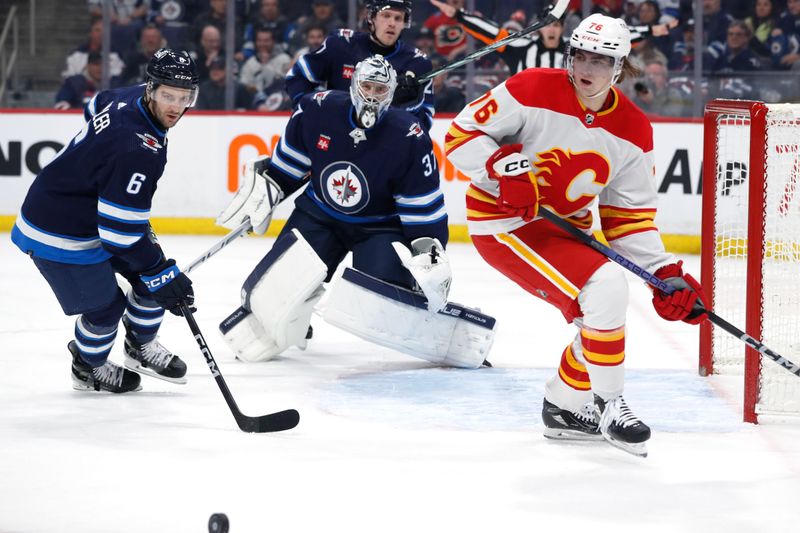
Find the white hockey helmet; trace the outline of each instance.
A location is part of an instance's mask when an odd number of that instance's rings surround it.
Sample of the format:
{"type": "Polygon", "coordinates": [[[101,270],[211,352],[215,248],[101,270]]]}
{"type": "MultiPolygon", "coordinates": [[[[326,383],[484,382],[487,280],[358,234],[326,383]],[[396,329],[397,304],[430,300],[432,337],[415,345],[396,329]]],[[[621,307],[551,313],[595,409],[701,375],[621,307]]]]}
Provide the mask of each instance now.
{"type": "Polygon", "coordinates": [[[361,127],[370,128],[375,125],[391,104],[397,84],[395,70],[383,56],[375,55],[363,60],[356,65],[351,78],[350,92],[351,100],[355,108],[357,121],[361,127]]]}
{"type": "Polygon", "coordinates": [[[570,39],[570,47],[567,57],[567,67],[571,80],[573,75],[573,65],[572,61],[574,54],[578,49],[614,58],[614,73],[612,79],[612,85],[616,82],[621,73],[624,60],[631,53],[631,34],[624,20],[596,13],[582,20],[572,33],[570,39]]]}

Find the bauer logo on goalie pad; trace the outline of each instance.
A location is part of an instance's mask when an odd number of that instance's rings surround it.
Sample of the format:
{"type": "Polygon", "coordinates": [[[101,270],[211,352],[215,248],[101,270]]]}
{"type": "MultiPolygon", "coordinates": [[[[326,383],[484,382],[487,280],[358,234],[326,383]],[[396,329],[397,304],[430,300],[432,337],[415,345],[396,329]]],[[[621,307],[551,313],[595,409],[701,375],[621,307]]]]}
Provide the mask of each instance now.
{"type": "Polygon", "coordinates": [[[367,181],[362,171],[353,163],[346,161],[337,161],[324,168],[319,177],[319,188],[327,204],[339,211],[348,214],[358,213],[368,204],[370,195],[367,181]]]}

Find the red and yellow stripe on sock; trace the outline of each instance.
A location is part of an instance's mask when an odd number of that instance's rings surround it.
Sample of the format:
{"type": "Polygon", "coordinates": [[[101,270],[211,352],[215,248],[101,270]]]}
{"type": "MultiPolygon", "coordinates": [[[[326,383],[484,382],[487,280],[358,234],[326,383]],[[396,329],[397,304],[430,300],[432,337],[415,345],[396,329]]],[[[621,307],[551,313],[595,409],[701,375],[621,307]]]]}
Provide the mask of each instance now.
{"type": "Polygon", "coordinates": [[[559,368],[559,378],[571,388],[581,391],[587,391],[591,390],[591,382],[586,367],[575,358],[572,349],[572,341],[565,349],[562,354],[561,362],[559,368]]]}
{"type": "Polygon", "coordinates": [[[612,330],[597,330],[581,328],[581,340],[583,356],[588,364],[600,366],[616,366],[622,364],[625,358],[625,334],[624,327],[612,330]]]}

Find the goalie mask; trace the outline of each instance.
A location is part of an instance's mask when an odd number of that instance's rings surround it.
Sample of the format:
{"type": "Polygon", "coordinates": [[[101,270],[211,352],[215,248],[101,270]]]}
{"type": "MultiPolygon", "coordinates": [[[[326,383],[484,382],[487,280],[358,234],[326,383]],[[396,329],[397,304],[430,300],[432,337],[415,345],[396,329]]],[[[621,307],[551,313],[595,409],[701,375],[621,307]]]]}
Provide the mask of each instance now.
{"type": "Polygon", "coordinates": [[[622,19],[614,18],[600,14],[593,14],[583,20],[571,34],[566,63],[570,80],[574,83],[574,59],[577,49],[613,58],[613,71],[610,84],[607,88],[598,92],[595,96],[599,95],[616,83],[622,73],[624,62],[631,50],[631,37],[629,29],[622,19]]]}
{"type": "Polygon", "coordinates": [[[356,119],[360,127],[368,129],[374,126],[388,109],[391,104],[397,84],[395,71],[386,59],[378,54],[360,62],[356,65],[351,79],[350,92],[351,100],[355,109],[356,119]]]}

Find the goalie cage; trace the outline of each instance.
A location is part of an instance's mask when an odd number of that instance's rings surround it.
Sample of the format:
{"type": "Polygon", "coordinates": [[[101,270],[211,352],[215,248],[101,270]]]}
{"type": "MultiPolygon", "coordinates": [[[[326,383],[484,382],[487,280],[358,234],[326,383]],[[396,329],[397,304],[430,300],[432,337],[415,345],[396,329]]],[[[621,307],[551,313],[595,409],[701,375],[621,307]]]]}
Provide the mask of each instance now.
{"type": "MultiPolygon", "coordinates": [[[[738,325],[744,324],[745,332],[794,362],[800,359],[800,189],[800,104],[768,104],[752,101],[713,100],[706,105],[704,116],[704,141],[701,281],[711,301],[709,305],[717,314],[738,325]]],[[[754,423],[761,421],[800,421],[800,379],[767,359],[735,337],[706,321],[700,326],[700,374],[744,374],[744,421],[754,423]]]]}

